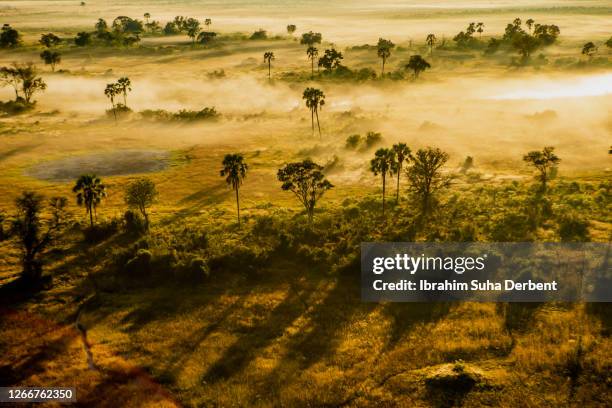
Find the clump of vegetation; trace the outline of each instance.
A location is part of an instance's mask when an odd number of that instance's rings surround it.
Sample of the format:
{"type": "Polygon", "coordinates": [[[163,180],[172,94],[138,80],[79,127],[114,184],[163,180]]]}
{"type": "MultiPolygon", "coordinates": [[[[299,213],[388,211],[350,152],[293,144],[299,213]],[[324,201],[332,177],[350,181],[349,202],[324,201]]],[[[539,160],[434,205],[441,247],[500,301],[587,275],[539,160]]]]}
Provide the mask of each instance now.
{"type": "Polygon", "coordinates": [[[252,35],[248,38],[251,40],[265,40],[268,38],[267,31],[262,29],[260,29],[251,34],[252,35]]]}
{"type": "Polygon", "coordinates": [[[0,68],[0,87],[9,86],[13,88],[15,95],[15,100],[7,102],[0,102],[0,106],[1,110],[8,114],[16,114],[21,113],[33,108],[35,101],[32,99],[35,93],[44,91],[47,86],[43,79],[38,76],[38,72],[32,63],[14,63],[12,66],[0,68]]]}
{"type": "Polygon", "coordinates": [[[12,48],[18,46],[21,42],[21,36],[19,32],[8,24],[4,24],[0,32],[0,48],[12,48]]]}
{"type": "Polygon", "coordinates": [[[192,122],[197,121],[205,121],[216,120],[221,116],[214,107],[206,107],[199,111],[196,111],[183,109],[176,112],[171,112],[164,110],[149,110],[141,111],[140,114],[144,119],[158,121],[192,122]]]}

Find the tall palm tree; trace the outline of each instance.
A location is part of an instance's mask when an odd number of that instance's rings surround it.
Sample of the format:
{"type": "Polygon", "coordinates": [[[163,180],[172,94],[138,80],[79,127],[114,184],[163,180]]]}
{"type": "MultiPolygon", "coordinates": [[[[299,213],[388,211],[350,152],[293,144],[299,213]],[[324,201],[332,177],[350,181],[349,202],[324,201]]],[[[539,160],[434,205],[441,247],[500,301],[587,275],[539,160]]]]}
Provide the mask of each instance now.
{"type": "Polygon", "coordinates": [[[381,148],[376,151],[374,159],[371,160],[370,166],[370,170],[376,175],[380,174],[382,177],[383,190],[382,191],[382,203],[383,217],[385,213],[386,179],[387,175],[392,176],[394,173],[394,153],[391,149],[381,148]]]}
{"type": "Polygon", "coordinates": [[[318,55],[318,50],[317,48],[313,46],[309,46],[306,52],[308,57],[311,61],[312,66],[311,71],[311,76],[313,79],[314,75],[314,62],[318,55]]]}
{"type": "Polygon", "coordinates": [[[381,76],[384,75],[385,67],[386,60],[391,56],[391,51],[395,46],[395,44],[389,40],[384,39],[380,38],[377,45],[377,54],[382,60],[382,67],[381,76]]]}
{"type": "Polygon", "coordinates": [[[394,154],[394,161],[395,171],[397,175],[396,198],[396,202],[400,203],[399,202],[400,180],[400,176],[402,171],[403,163],[409,161],[411,152],[410,148],[406,144],[402,143],[397,144],[393,145],[392,149],[394,154]]]}
{"type": "Polygon", "coordinates": [[[484,31],[484,23],[482,22],[478,22],[476,25],[476,30],[479,34],[479,39],[481,39],[483,31],[484,31]]]}
{"type": "Polygon", "coordinates": [[[274,53],[272,52],[265,52],[264,55],[264,62],[268,64],[269,72],[269,79],[271,79],[271,61],[275,59],[274,53]]]}
{"type": "Polygon", "coordinates": [[[239,192],[239,188],[247,174],[248,166],[244,161],[242,154],[227,154],[224,158],[222,162],[223,167],[220,172],[221,177],[226,177],[226,183],[235,191],[237,207],[237,212],[238,226],[240,229],[240,215],[239,192]]]}
{"type": "Polygon", "coordinates": [[[305,101],[306,106],[310,109],[311,113],[311,119],[312,133],[314,137],[314,119],[316,115],[316,118],[319,135],[321,138],[321,132],[318,112],[321,107],[325,105],[325,97],[324,93],[320,90],[315,88],[306,88],[303,94],[303,98],[305,101]]]}
{"type": "Polygon", "coordinates": [[[122,94],[123,94],[124,102],[124,107],[127,107],[127,101],[126,103],[127,95],[127,91],[131,92],[131,82],[129,78],[127,77],[121,77],[117,82],[117,87],[122,94]]]}
{"type": "Polygon", "coordinates": [[[106,187],[95,174],[85,174],[87,175],[82,175],[78,178],[74,187],[73,186],[73,191],[76,195],[77,204],[85,207],[87,215],[89,215],[91,228],[94,226],[94,216],[97,206],[106,195],[106,187]]]}
{"type": "Polygon", "coordinates": [[[117,120],[116,112],[116,108],[114,100],[115,96],[119,93],[119,90],[117,84],[113,83],[109,84],[107,84],[104,93],[110,100],[111,101],[113,113],[115,121],[117,120]]]}
{"type": "Polygon", "coordinates": [[[430,49],[430,55],[433,55],[433,48],[437,41],[437,39],[435,35],[433,34],[429,34],[426,39],[426,41],[430,49]]]}

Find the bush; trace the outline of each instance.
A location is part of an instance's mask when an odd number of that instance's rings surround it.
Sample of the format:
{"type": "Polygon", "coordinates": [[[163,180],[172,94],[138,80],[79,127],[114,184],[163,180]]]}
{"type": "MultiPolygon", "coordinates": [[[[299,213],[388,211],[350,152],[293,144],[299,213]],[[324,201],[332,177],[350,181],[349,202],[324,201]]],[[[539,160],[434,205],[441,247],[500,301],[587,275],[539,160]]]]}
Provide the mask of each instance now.
{"type": "Polygon", "coordinates": [[[347,137],[345,145],[346,150],[347,149],[356,149],[357,147],[361,142],[361,137],[359,134],[355,134],[348,137],[347,137]]]}
{"type": "Polygon", "coordinates": [[[260,29],[256,31],[249,37],[250,39],[251,40],[264,40],[268,38],[266,30],[260,29]]]}
{"type": "Polygon", "coordinates": [[[373,147],[374,147],[382,142],[382,136],[380,133],[374,132],[368,132],[365,139],[365,149],[369,149],[373,147]]]}
{"type": "Polygon", "coordinates": [[[146,229],[144,219],[137,213],[131,210],[127,210],[124,214],[124,224],[123,222],[124,231],[129,234],[140,234],[144,233],[146,229]]]}
{"type": "Polygon", "coordinates": [[[206,107],[199,111],[185,110],[181,110],[175,113],[164,110],[149,110],[141,111],[140,114],[144,119],[158,121],[174,121],[185,122],[209,120],[216,120],[220,115],[214,107],[210,108],[206,107]]]}
{"type": "Polygon", "coordinates": [[[26,112],[26,111],[30,110],[34,107],[34,103],[26,103],[21,97],[17,101],[13,101],[1,102],[0,100],[0,113],[4,113],[8,115],[14,115],[26,112]]]}
{"type": "Polygon", "coordinates": [[[114,117],[116,116],[118,118],[128,117],[132,112],[131,108],[130,108],[120,103],[115,106],[114,110],[110,109],[106,110],[106,112],[107,116],[114,117]]]}
{"type": "Polygon", "coordinates": [[[186,265],[182,264],[178,265],[175,269],[175,276],[178,282],[186,284],[200,283],[209,277],[210,271],[207,262],[203,258],[197,257],[191,259],[186,265]]]}
{"type": "Polygon", "coordinates": [[[558,224],[558,233],[562,241],[567,242],[582,242],[589,241],[589,221],[584,217],[576,213],[567,213],[560,217],[558,224]]]}
{"type": "Polygon", "coordinates": [[[125,268],[131,277],[145,278],[151,276],[151,266],[152,254],[149,250],[145,249],[139,249],[136,253],[136,255],[125,264],[125,268]]]}
{"type": "Polygon", "coordinates": [[[105,221],[88,227],[83,230],[84,240],[89,243],[95,243],[100,242],[109,238],[113,235],[117,233],[119,229],[119,221],[113,218],[109,221],[105,221]]]}

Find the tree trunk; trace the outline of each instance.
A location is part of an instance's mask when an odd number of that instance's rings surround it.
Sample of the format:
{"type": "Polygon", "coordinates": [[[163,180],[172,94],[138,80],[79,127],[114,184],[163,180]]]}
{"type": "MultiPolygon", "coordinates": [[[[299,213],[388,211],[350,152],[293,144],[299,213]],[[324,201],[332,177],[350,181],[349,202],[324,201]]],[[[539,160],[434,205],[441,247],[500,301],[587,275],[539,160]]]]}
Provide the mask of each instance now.
{"type": "Polygon", "coordinates": [[[93,210],[91,205],[89,205],[88,208],[88,210],[90,218],[90,224],[93,229],[94,224],[93,221],[93,210]]]}
{"type": "Polygon", "coordinates": [[[269,79],[271,79],[271,63],[269,59],[269,79]]]}
{"type": "Polygon", "coordinates": [[[141,212],[145,221],[145,231],[149,232],[149,220],[147,212],[145,207],[142,207],[141,210],[141,212]]]}
{"type": "Polygon", "coordinates": [[[311,109],[311,122],[312,132],[312,136],[314,136],[314,109],[311,109]]]}
{"type": "Polygon", "coordinates": [[[311,72],[311,78],[314,78],[314,55],[311,59],[312,63],[311,72]]]}
{"type": "Polygon", "coordinates": [[[320,138],[320,139],[322,138],[320,125],[318,113],[318,109],[315,109],[315,111],[317,122],[318,130],[320,138]]]}
{"type": "Polygon", "coordinates": [[[385,58],[383,58],[382,61],[382,68],[381,77],[384,76],[385,66],[385,58]]]}
{"type": "Polygon", "coordinates": [[[397,181],[396,192],[396,202],[399,203],[399,194],[400,180],[401,170],[402,168],[400,164],[398,167],[397,181]]]}
{"type": "Polygon", "coordinates": [[[386,177],[385,173],[383,172],[382,178],[383,180],[383,186],[382,199],[383,217],[385,213],[385,203],[386,177]]]}
{"type": "Polygon", "coordinates": [[[240,213],[239,196],[239,191],[237,187],[235,190],[236,195],[237,209],[237,213],[238,227],[240,228],[241,225],[240,220],[240,213]]]}

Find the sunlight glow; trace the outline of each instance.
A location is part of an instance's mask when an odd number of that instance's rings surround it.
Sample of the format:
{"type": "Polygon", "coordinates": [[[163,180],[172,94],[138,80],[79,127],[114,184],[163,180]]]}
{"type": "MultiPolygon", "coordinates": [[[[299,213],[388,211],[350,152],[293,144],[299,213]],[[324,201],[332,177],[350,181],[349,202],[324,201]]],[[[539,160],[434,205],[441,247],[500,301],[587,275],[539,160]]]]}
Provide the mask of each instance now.
{"type": "Polygon", "coordinates": [[[573,98],[599,96],[612,94],[612,73],[610,74],[596,75],[585,77],[581,77],[570,79],[560,80],[540,81],[534,84],[529,83],[524,87],[527,89],[520,89],[504,92],[491,96],[485,99],[502,100],[535,99],[537,100],[548,99],[573,98]]]}

